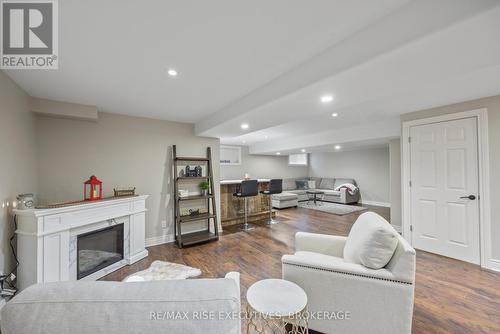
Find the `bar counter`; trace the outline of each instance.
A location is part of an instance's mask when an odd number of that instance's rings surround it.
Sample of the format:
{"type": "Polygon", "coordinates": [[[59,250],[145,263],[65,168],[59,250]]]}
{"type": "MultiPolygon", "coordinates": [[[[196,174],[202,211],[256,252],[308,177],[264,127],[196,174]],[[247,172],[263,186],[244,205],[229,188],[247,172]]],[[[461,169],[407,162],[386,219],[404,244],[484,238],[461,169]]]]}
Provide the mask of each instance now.
{"type": "MultiPolygon", "coordinates": [[[[223,227],[238,224],[244,223],[244,200],[233,196],[233,193],[237,192],[239,186],[243,180],[220,180],[221,192],[221,223],[223,227]]],[[[265,195],[260,194],[260,190],[267,190],[269,181],[269,179],[258,179],[259,184],[258,188],[259,192],[258,196],[248,198],[248,221],[251,222],[261,220],[268,219],[269,215],[269,197],[265,195]]]]}

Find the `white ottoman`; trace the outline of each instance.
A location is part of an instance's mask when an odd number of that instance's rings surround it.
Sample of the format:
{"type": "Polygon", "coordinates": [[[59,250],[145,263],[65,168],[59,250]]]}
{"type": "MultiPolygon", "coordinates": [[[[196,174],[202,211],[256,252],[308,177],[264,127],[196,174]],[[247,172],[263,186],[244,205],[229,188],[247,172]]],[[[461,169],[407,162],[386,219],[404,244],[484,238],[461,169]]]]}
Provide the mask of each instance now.
{"type": "Polygon", "coordinates": [[[298,206],[298,195],[293,193],[285,192],[281,192],[283,193],[272,195],[272,206],[275,208],[281,209],[285,208],[296,207],[298,206]]]}

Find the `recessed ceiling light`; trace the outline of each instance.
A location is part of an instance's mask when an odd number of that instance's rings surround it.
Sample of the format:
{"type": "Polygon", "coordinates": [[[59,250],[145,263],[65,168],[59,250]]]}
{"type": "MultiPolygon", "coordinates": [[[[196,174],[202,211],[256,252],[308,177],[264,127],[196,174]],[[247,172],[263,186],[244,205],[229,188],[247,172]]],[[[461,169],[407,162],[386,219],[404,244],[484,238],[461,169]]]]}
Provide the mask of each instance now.
{"type": "Polygon", "coordinates": [[[240,129],[248,129],[249,128],[249,124],[245,123],[242,123],[240,127],[242,128],[240,129]]]}
{"type": "Polygon", "coordinates": [[[341,148],[341,146],[340,145],[336,145],[334,146],[335,150],[340,150],[341,148]]]}
{"type": "Polygon", "coordinates": [[[301,149],[301,152],[304,153],[306,152],[306,149],[301,149]]]}
{"type": "Polygon", "coordinates": [[[338,115],[338,113],[332,113],[331,116],[333,117],[337,117],[338,115]]]}
{"type": "Polygon", "coordinates": [[[332,102],[334,98],[332,95],[325,95],[321,97],[321,102],[325,104],[328,103],[332,102]]]}
{"type": "Polygon", "coordinates": [[[276,152],[276,155],[281,155],[281,153],[280,152],[276,152]]]}
{"type": "Polygon", "coordinates": [[[174,69],[168,69],[167,74],[168,72],[168,75],[172,77],[176,77],[178,74],[178,72],[174,69]]]}

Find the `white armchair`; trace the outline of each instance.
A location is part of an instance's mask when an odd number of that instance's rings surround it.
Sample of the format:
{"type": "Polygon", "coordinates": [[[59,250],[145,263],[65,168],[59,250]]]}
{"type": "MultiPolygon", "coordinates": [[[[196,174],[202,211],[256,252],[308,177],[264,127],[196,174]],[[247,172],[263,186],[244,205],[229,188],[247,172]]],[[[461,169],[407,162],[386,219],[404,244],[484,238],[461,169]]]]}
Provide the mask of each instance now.
{"type": "MultiPolygon", "coordinates": [[[[304,289],[308,297],[308,307],[312,317],[309,322],[309,328],[324,333],[345,333],[354,334],[358,333],[403,334],[411,332],[414,295],[415,271],[415,251],[396,231],[397,246],[389,262],[381,269],[370,269],[361,264],[352,263],[344,259],[344,249],[347,237],[333,236],[300,232],[296,234],[295,254],[282,256],[282,273],[284,279],[294,282],[304,289]]],[[[373,213],[366,213],[358,218],[358,233],[369,230],[371,224],[383,222],[388,223],[381,217],[373,213]]]]}

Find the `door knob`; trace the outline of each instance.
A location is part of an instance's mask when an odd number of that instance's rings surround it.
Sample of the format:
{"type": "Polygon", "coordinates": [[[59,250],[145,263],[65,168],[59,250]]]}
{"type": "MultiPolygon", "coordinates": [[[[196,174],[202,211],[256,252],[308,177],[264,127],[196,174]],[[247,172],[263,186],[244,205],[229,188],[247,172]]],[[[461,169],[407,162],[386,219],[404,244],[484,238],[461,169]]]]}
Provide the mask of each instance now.
{"type": "Polygon", "coordinates": [[[476,198],[476,196],[474,195],[470,195],[468,196],[463,196],[459,198],[464,199],[475,200],[476,198]]]}

